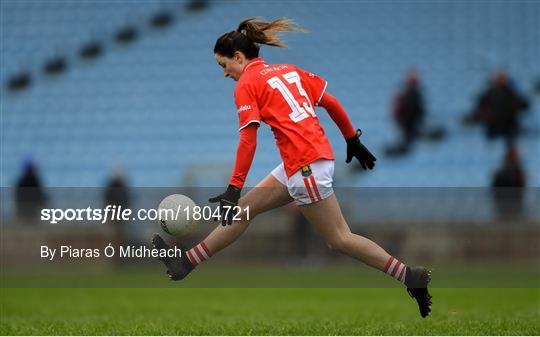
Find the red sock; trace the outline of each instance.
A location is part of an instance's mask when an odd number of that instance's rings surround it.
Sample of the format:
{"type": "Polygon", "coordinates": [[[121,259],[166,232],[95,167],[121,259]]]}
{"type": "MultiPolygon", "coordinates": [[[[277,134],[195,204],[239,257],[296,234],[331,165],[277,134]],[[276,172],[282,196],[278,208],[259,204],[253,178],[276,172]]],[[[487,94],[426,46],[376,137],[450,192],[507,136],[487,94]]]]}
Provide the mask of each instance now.
{"type": "Polygon", "coordinates": [[[210,251],[207,247],[203,240],[200,243],[191,249],[185,252],[188,259],[194,267],[211,257],[212,255],[210,251]]]}
{"type": "Polygon", "coordinates": [[[391,256],[383,270],[383,271],[391,276],[397,280],[403,283],[405,282],[406,270],[407,266],[398,260],[391,256]]]}

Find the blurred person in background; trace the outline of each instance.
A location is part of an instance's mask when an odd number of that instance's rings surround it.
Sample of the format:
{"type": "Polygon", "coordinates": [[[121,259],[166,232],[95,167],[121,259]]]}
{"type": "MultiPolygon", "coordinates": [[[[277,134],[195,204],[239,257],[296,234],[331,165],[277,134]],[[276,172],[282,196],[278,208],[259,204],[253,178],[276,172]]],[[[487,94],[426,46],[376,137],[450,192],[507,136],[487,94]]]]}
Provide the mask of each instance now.
{"type": "Polygon", "coordinates": [[[526,178],[524,170],[521,164],[519,151],[516,145],[513,144],[508,147],[503,159],[501,166],[495,173],[492,180],[493,194],[495,204],[497,212],[501,220],[510,220],[518,218],[522,214],[523,208],[524,188],[526,184],[526,178]]]}
{"type": "Polygon", "coordinates": [[[505,72],[498,70],[492,76],[487,89],[479,95],[476,106],[473,112],[465,118],[465,123],[473,124],[476,123],[484,125],[486,136],[489,140],[501,137],[505,140],[509,147],[520,133],[520,119],[523,111],[527,109],[529,105],[528,101],[517,92],[505,72]]]}
{"type": "MultiPolygon", "coordinates": [[[[113,171],[112,176],[106,184],[104,192],[104,199],[105,203],[104,208],[108,205],[115,206],[117,210],[130,208],[131,200],[130,194],[126,177],[124,171],[121,166],[117,166],[113,171]]],[[[127,222],[123,220],[113,219],[110,220],[110,224],[113,228],[112,244],[116,247],[126,244],[126,230],[127,222]]],[[[114,264],[118,265],[122,262],[119,254],[115,254],[114,264]]]]}
{"type": "Polygon", "coordinates": [[[41,209],[45,206],[47,199],[43,189],[38,168],[30,158],[24,160],[21,174],[17,181],[15,191],[16,214],[22,224],[37,224],[39,220],[41,209]]]}
{"type": "Polygon", "coordinates": [[[424,96],[419,74],[416,70],[412,69],[406,73],[403,87],[394,97],[392,107],[392,117],[401,134],[401,139],[397,144],[387,147],[386,154],[390,156],[402,155],[408,153],[411,149],[414,143],[421,138],[430,141],[439,141],[444,137],[446,132],[443,126],[433,125],[429,127],[426,124],[427,111],[426,110],[424,96]]]}
{"type": "MultiPolygon", "coordinates": [[[[242,235],[255,215],[286,205],[294,200],[302,213],[332,250],[345,254],[385,273],[406,286],[409,293],[417,302],[422,317],[427,317],[431,310],[431,296],[428,291],[429,271],[423,267],[410,267],[395,258],[374,242],[351,231],[343,215],[332,186],[334,171],[334,156],[329,142],[315,113],[315,106],[323,106],[343,134],[347,148],[347,164],[355,157],[364,169],[373,169],[376,159],[360,141],[361,131],[354,129],[347,114],[337,99],[326,92],[327,82],[315,74],[303,70],[291,64],[267,64],[259,55],[260,45],[285,47],[278,34],[285,32],[302,31],[290,19],[282,18],[269,23],[250,18],[242,21],[236,29],[219,37],[214,48],[214,55],[225,76],[238,82],[235,91],[235,101],[238,111],[240,139],[236,155],[236,162],[232,176],[225,192],[208,200],[219,203],[222,223],[202,241],[180,257],[161,258],[172,281],[183,279],[201,263],[230,245],[242,235]],[[241,199],[241,192],[255,154],[258,128],[262,122],[271,125],[283,162],[241,199]],[[249,207],[250,218],[246,219],[245,211],[241,213],[239,221],[233,221],[232,211],[225,217],[226,207],[239,206],[244,210],[249,207]]],[[[153,238],[154,247],[160,249],[171,249],[159,235],[155,234],[153,238]]]]}
{"type": "Polygon", "coordinates": [[[396,123],[402,133],[403,139],[403,146],[407,148],[419,137],[424,123],[425,111],[423,95],[420,85],[420,81],[418,73],[414,70],[410,70],[407,74],[403,91],[397,94],[394,100],[394,107],[393,116],[396,123]]]}

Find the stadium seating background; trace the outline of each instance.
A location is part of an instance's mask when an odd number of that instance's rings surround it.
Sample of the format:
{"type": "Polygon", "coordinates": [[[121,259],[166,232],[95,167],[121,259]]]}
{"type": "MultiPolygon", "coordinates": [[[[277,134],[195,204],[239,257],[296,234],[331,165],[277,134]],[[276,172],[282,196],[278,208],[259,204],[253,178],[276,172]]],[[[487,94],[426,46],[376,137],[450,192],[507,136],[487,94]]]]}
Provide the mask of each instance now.
{"type": "MultiPolygon", "coordinates": [[[[219,35],[235,28],[241,19],[257,15],[272,19],[284,15],[293,18],[310,33],[285,35],[289,49],[262,48],[262,55],[269,63],[292,63],[321,75],[329,81],[328,91],[341,99],[355,125],[364,129],[364,140],[379,157],[377,169],[367,174],[352,174],[344,162],[344,144],[338,130],[322,110],[317,110],[337,155],[336,184],[341,186],[408,187],[415,186],[478,187],[489,186],[493,170],[500,164],[504,148],[502,142],[486,142],[482,130],[463,128],[458,121],[470,109],[491,72],[498,67],[506,68],[519,89],[531,99],[532,106],[525,120],[529,128],[538,130],[539,120],[538,96],[532,97],[533,82],[539,75],[539,3],[535,1],[414,2],[320,1],[212,1],[207,10],[187,13],[182,2],[124,1],[2,1],[2,64],[0,74],[3,83],[15,72],[30,70],[34,80],[27,90],[12,94],[2,87],[2,160],[1,187],[13,186],[24,158],[30,156],[37,162],[46,186],[103,186],[116,163],[123,165],[132,186],[177,186],[193,165],[223,168],[230,173],[237,142],[237,121],[233,98],[234,82],[223,77],[212,56],[213,44],[219,35]],[[390,114],[391,100],[406,70],[412,65],[419,70],[424,84],[430,123],[445,125],[451,133],[443,143],[421,143],[411,155],[398,159],[384,158],[382,148],[397,138],[390,114]],[[114,33],[125,24],[133,24],[141,30],[140,39],[123,47],[114,42],[114,33]],[[80,46],[93,38],[104,43],[104,54],[95,60],[81,60],[77,53],[80,46]],[[44,75],[40,69],[46,59],[60,55],[67,56],[68,70],[57,76],[44,75]],[[154,30],[147,22],[160,9],[172,10],[176,19],[170,27],[154,30]]],[[[252,186],[281,161],[269,130],[266,126],[259,130],[260,141],[248,184],[252,186]]],[[[530,186],[539,187],[539,136],[525,135],[519,142],[530,186]]],[[[197,184],[216,186],[225,184],[226,180],[208,177],[197,180],[197,184]]]]}

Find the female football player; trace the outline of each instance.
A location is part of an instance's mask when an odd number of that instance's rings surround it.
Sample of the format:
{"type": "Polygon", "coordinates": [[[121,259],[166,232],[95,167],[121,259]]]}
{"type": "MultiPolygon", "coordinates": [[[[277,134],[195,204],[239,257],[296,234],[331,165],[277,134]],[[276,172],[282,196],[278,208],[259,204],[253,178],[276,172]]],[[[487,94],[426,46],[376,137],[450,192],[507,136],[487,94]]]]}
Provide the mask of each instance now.
{"type": "MultiPolygon", "coordinates": [[[[323,106],[341,131],[347,146],[347,164],[355,157],[364,169],[373,169],[376,159],[360,141],[361,132],[353,128],[348,116],[336,98],[326,91],[327,82],[315,74],[303,70],[291,64],[267,64],[259,55],[260,45],[284,47],[278,33],[301,31],[290,19],[282,18],[269,23],[250,18],[241,22],[236,30],[224,34],[218,38],[214,48],[214,56],[224,75],[237,82],[234,96],[238,112],[240,137],[233,174],[225,192],[208,201],[220,203],[222,223],[201,242],[179,258],[162,258],[171,280],[180,280],[187,276],[196,266],[232,243],[245,231],[251,219],[264,212],[287,204],[293,201],[331,250],[348,255],[384,272],[406,285],[408,292],[418,303],[422,317],[429,315],[431,300],[427,287],[430,278],[429,273],[424,267],[409,267],[390,255],[373,241],[351,232],[333,192],[334,153],[315,113],[315,106],[323,106]],[[257,132],[261,122],[268,124],[273,132],[283,161],[253,189],[241,198],[241,192],[256,150],[257,132]],[[249,206],[249,219],[242,213],[239,221],[233,221],[233,211],[226,212],[227,208],[239,205],[243,209],[249,206]]],[[[157,233],[152,240],[156,248],[169,248],[157,233]]]]}

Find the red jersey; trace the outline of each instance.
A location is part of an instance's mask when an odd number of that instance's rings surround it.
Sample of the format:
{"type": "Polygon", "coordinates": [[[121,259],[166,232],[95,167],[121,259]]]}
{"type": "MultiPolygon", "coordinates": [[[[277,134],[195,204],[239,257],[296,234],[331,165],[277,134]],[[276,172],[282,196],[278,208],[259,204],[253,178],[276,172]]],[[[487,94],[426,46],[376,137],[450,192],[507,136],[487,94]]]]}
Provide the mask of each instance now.
{"type": "Polygon", "coordinates": [[[267,65],[262,58],[255,58],[246,65],[235,90],[235,101],[238,111],[240,130],[252,123],[264,122],[270,126],[273,133],[282,158],[287,176],[291,176],[302,167],[319,159],[334,159],[332,149],[315,113],[314,107],[318,104],[326,89],[327,82],[318,76],[300,69],[293,65],[285,64],[267,65]]]}

